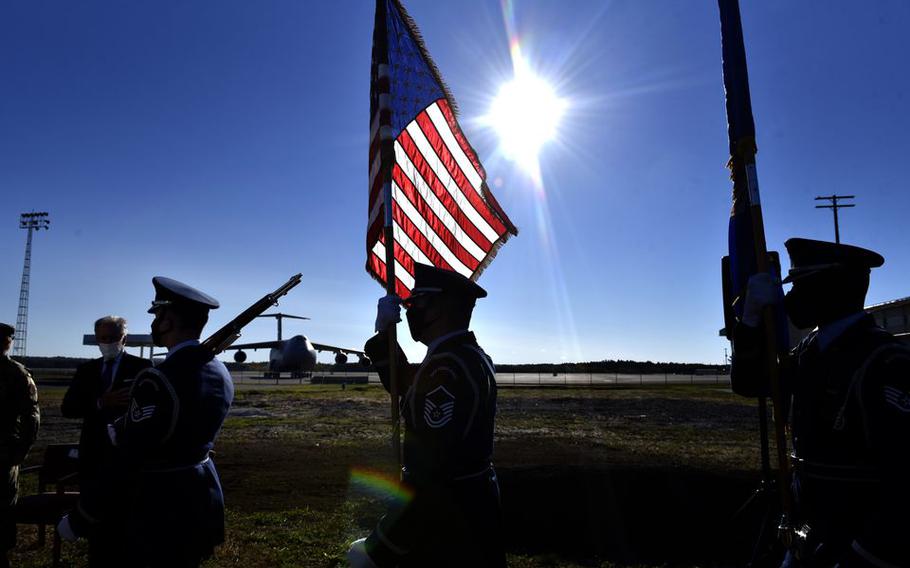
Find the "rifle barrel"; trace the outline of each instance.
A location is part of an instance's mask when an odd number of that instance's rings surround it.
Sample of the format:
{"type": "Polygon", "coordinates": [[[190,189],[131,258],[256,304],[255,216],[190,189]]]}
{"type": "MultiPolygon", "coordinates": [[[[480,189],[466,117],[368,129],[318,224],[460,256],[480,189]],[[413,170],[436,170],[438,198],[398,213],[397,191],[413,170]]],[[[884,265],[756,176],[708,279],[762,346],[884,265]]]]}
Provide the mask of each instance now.
{"type": "Polygon", "coordinates": [[[233,319],[211,335],[203,342],[203,346],[209,349],[213,355],[217,355],[232,344],[240,335],[242,328],[249,324],[252,320],[277,303],[278,299],[284,296],[292,289],[301,283],[303,273],[298,273],[273,292],[264,296],[233,319]]]}

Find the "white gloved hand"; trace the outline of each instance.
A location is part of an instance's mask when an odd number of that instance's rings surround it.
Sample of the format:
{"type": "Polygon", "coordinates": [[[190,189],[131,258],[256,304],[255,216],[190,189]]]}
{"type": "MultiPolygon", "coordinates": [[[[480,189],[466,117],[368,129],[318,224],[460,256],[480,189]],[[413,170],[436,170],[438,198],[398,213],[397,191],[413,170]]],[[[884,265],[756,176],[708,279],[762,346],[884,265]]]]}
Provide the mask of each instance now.
{"type": "Polygon", "coordinates": [[[761,312],[767,306],[774,305],[781,301],[780,285],[776,278],[768,273],[757,273],[750,277],[748,281],[743,312],[742,322],[749,327],[756,328],[761,322],[761,312]]]}
{"type": "Polygon", "coordinates": [[[361,538],[351,543],[346,556],[351,568],[378,568],[378,567],[366,552],[365,544],[366,538],[361,538]]]}
{"type": "Polygon", "coordinates": [[[57,525],[57,531],[61,538],[69,542],[74,542],[78,538],[71,526],[68,515],[64,515],[57,525]]]}
{"type": "Polygon", "coordinates": [[[401,321],[401,298],[396,295],[389,294],[379,299],[377,307],[377,314],[375,324],[375,331],[385,331],[389,326],[401,321]]]}

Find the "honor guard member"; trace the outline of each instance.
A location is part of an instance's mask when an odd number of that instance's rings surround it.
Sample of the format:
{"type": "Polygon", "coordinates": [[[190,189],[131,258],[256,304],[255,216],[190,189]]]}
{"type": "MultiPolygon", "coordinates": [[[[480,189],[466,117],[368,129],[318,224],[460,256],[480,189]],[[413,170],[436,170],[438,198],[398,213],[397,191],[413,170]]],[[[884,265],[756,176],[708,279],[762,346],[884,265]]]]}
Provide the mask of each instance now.
{"type": "MultiPolygon", "coordinates": [[[[116,456],[107,432],[107,426],[125,413],[129,399],[130,388],[139,372],[151,366],[151,361],[130,354],[125,351],[128,324],[124,318],[115,316],[105,316],[95,321],[94,330],[101,356],[79,366],[63,399],[61,410],[63,417],[83,420],[79,443],[79,476],[80,490],[84,493],[94,491],[92,485],[103,482],[104,469],[110,467],[116,456]]],[[[122,528],[120,519],[115,519],[110,525],[93,532],[89,537],[89,568],[118,566],[122,559],[122,528]]]]}
{"type": "MultiPolygon", "coordinates": [[[[412,338],[428,347],[422,364],[410,366],[400,346],[397,351],[402,413],[405,423],[402,476],[404,485],[414,493],[410,501],[393,506],[367,538],[354,542],[347,556],[354,567],[430,566],[505,567],[505,558],[501,540],[501,516],[499,486],[492,462],[494,424],[497,390],[493,363],[468,329],[475,301],[488,295],[478,284],[454,272],[417,264],[411,296],[403,302],[412,338]]],[[[365,351],[375,364],[385,388],[390,389],[388,325],[401,320],[398,296],[386,296],[380,300],[376,328],[379,333],[366,342],[365,351]]]]}
{"type": "Polygon", "coordinates": [[[17,500],[18,484],[18,469],[36,438],[40,420],[36,386],[28,370],[21,364],[9,358],[8,352],[12,346],[15,328],[7,324],[0,322],[0,472],[5,476],[0,482],[0,568],[6,568],[10,565],[6,554],[16,545],[16,524],[10,513],[17,500]]]}
{"type": "Polygon", "coordinates": [[[122,495],[112,494],[113,483],[106,485],[107,493],[100,499],[82,499],[78,517],[69,522],[77,535],[85,531],[84,526],[116,511],[117,503],[123,503],[127,510],[118,512],[125,521],[127,558],[122,565],[133,567],[194,567],[213,554],[214,547],[224,541],[224,504],[220,480],[210,454],[233,399],[233,385],[226,367],[199,343],[199,339],[210,310],[220,307],[214,298],[178,281],[156,276],[153,280],[156,295],[149,312],[155,315],[151,328],[154,344],[169,349],[166,359],[156,367],[141,372],[134,381],[126,414],[109,428],[111,438],[131,474],[129,483],[121,486],[122,495]]]}
{"type": "MultiPolygon", "coordinates": [[[[877,325],[863,309],[871,268],[882,266],[884,259],[875,252],[849,245],[795,238],[785,242],[793,266],[784,282],[793,284],[783,301],[786,313],[795,327],[814,330],[781,362],[783,386],[792,407],[791,424],[794,465],[793,491],[796,510],[790,526],[805,526],[808,532],[787,555],[783,566],[910,567],[910,389],[910,350],[877,325]]],[[[780,302],[779,287],[766,273],[750,278],[743,319],[735,329],[732,379],[735,391],[765,391],[759,324],[762,307],[780,302]]]]}

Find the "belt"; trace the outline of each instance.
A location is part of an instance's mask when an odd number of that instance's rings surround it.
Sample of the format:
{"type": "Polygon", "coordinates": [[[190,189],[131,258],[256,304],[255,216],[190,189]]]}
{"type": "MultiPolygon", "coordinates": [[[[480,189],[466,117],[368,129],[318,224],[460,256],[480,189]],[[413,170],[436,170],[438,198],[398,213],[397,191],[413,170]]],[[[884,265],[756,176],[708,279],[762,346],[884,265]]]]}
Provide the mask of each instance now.
{"type": "Polygon", "coordinates": [[[465,481],[474,479],[482,477],[493,471],[493,466],[491,462],[485,466],[481,469],[472,473],[467,473],[453,478],[453,481],[465,481]]]}
{"type": "Polygon", "coordinates": [[[794,462],[796,472],[802,477],[813,479],[859,483],[880,483],[880,474],[879,469],[871,466],[830,464],[798,458],[794,462]]]}
{"type": "Polygon", "coordinates": [[[172,473],[192,470],[204,465],[212,460],[208,457],[198,463],[179,465],[149,468],[141,468],[140,473],[150,473],[154,474],[167,473],[172,473]]]}
{"type": "MultiPolygon", "coordinates": [[[[462,468],[457,472],[453,472],[447,475],[430,478],[424,478],[428,480],[434,480],[438,482],[467,482],[481,478],[491,473],[495,473],[492,463],[488,462],[482,465],[478,464],[473,467],[468,467],[462,468]]],[[[402,468],[402,475],[405,480],[424,477],[418,473],[410,470],[406,466],[402,468]]]]}

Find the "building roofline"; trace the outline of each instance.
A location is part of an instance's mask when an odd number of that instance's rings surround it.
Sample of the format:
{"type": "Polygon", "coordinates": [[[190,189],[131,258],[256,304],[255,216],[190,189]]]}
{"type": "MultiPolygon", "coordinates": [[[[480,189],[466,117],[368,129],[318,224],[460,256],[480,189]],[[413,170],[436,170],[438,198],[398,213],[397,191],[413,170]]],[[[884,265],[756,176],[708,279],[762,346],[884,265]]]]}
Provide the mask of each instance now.
{"type": "Polygon", "coordinates": [[[910,304],[910,296],[901,298],[867,306],[864,309],[867,311],[877,311],[886,308],[893,307],[897,307],[903,305],[910,304]]]}

